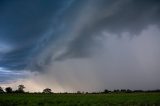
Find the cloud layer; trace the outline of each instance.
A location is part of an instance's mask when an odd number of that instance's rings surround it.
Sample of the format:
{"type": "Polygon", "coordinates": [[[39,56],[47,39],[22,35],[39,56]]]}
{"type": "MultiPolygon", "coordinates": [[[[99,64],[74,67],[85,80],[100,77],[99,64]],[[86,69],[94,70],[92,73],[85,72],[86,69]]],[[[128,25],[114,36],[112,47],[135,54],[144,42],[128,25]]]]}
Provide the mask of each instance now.
{"type": "MultiPolygon", "coordinates": [[[[33,0],[23,1],[17,0],[15,1],[1,1],[0,6],[0,62],[1,82],[5,82],[10,74],[22,73],[26,76],[26,69],[30,73],[38,72],[40,74],[35,76],[39,84],[44,86],[46,82],[53,83],[62,90],[79,90],[77,89],[92,91],[107,88],[113,89],[120,88],[150,89],[159,88],[158,83],[159,68],[158,64],[160,61],[159,53],[160,51],[159,46],[160,34],[159,30],[160,18],[160,4],[159,0],[83,0],[63,0],[59,1],[51,0],[39,0],[31,1],[33,0]]],[[[12,77],[18,79],[22,77],[17,75],[12,77]]],[[[27,78],[29,79],[34,79],[34,76],[27,78]]],[[[45,85],[50,86],[50,84],[45,85]]]]}

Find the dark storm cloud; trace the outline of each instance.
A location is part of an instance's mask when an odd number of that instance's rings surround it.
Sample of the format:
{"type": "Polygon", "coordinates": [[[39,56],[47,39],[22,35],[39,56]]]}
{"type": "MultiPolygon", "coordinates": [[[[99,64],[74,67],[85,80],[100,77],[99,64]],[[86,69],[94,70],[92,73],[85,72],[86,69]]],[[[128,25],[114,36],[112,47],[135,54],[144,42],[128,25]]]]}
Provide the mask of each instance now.
{"type": "MultiPolygon", "coordinates": [[[[95,42],[95,38],[96,36],[100,36],[101,32],[101,31],[105,30],[111,33],[114,33],[119,35],[119,37],[122,32],[129,32],[133,34],[131,35],[135,35],[138,34],[149,25],[150,25],[154,24],[159,25],[160,19],[160,1],[156,0],[107,0],[103,0],[97,1],[95,0],[93,4],[89,4],[86,6],[91,6],[92,8],[86,9],[86,13],[85,10],[83,15],[89,14],[91,15],[84,18],[88,18],[84,25],[81,27],[79,32],[77,32],[77,36],[69,45],[68,51],[61,57],[82,57],[90,55],[91,54],[87,53],[91,51],[89,49],[93,47],[95,42]]],[[[81,20],[82,16],[78,16],[81,18],[78,20],[81,20]]]]}
{"type": "Polygon", "coordinates": [[[0,83],[5,82],[8,80],[18,80],[25,77],[28,80],[32,87],[41,85],[53,88],[54,89],[59,87],[60,89],[76,91],[78,90],[89,91],[100,90],[108,88],[109,89],[119,89],[123,88],[138,89],[152,89],[159,88],[159,74],[160,50],[159,46],[160,34],[159,30],[160,20],[160,0],[33,0],[1,0],[0,3],[0,83]]]}
{"type": "MultiPolygon", "coordinates": [[[[29,0],[26,1],[22,0],[17,0],[13,1],[10,0],[6,1],[1,1],[0,4],[1,4],[0,11],[0,45],[2,45],[0,48],[0,55],[1,53],[0,60],[0,67],[3,67],[11,69],[24,69],[30,61],[30,59],[34,54],[32,53],[36,53],[38,52],[33,52],[36,47],[37,49],[38,42],[44,35],[45,32],[49,29],[51,25],[56,24],[58,24],[57,23],[53,21],[57,18],[59,14],[68,3],[72,1],[72,0],[67,1],[47,0],[48,1],[40,0],[33,0],[35,1],[29,0]],[[12,50],[8,51],[6,52],[8,53],[3,53],[6,49],[6,44],[10,46],[12,50]]],[[[54,35],[48,39],[53,39],[54,35]]],[[[42,42],[40,43],[44,43],[46,42],[42,42]]]]}
{"type": "Polygon", "coordinates": [[[92,49],[96,46],[96,42],[95,38],[98,36],[101,36],[101,31],[105,30],[111,33],[115,33],[119,36],[123,32],[129,32],[135,34],[140,32],[147,26],[153,24],[159,24],[160,14],[160,0],[80,0],[82,1],[76,0],[26,0],[28,1],[20,0],[16,0],[14,1],[1,1],[0,5],[0,42],[8,45],[12,49],[4,49],[0,50],[0,63],[0,67],[4,67],[10,69],[22,69],[31,67],[40,70],[42,69],[52,61],[57,60],[62,60],[68,58],[75,58],[88,57],[92,55],[92,49]],[[2,51],[6,50],[6,52],[1,53],[2,51]]]}

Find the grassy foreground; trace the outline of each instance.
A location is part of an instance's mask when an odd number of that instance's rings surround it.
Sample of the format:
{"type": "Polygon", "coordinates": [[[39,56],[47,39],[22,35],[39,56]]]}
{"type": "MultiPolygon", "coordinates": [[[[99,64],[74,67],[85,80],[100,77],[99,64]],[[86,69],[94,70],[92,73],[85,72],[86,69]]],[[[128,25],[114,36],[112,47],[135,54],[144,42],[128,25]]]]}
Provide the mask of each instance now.
{"type": "Polygon", "coordinates": [[[112,93],[114,94],[0,94],[0,106],[160,106],[160,93],[122,93],[116,94],[112,93]]]}

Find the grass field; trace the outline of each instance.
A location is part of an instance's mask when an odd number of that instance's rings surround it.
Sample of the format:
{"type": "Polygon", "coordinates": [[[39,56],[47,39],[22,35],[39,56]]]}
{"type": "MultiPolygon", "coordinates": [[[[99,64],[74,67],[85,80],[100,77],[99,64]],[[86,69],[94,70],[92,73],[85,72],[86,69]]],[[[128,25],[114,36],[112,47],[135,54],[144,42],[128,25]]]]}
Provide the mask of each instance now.
{"type": "Polygon", "coordinates": [[[160,93],[122,93],[116,94],[112,93],[114,94],[0,94],[0,106],[160,106],[160,93]]]}

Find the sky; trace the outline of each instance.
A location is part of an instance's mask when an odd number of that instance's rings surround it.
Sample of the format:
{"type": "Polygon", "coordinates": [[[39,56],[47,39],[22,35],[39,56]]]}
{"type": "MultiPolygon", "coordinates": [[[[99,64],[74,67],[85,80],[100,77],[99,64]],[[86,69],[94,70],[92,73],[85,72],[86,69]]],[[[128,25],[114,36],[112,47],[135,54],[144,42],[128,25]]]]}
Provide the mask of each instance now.
{"type": "Polygon", "coordinates": [[[5,87],[10,86],[16,89],[17,85],[22,84],[26,86],[26,91],[39,92],[47,87],[51,88],[54,92],[67,92],[86,91],[90,92],[95,91],[101,91],[105,89],[113,90],[116,89],[141,89],[145,90],[160,89],[160,45],[160,0],[33,0],[1,0],[0,3],[0,86],[5,87]]]}

